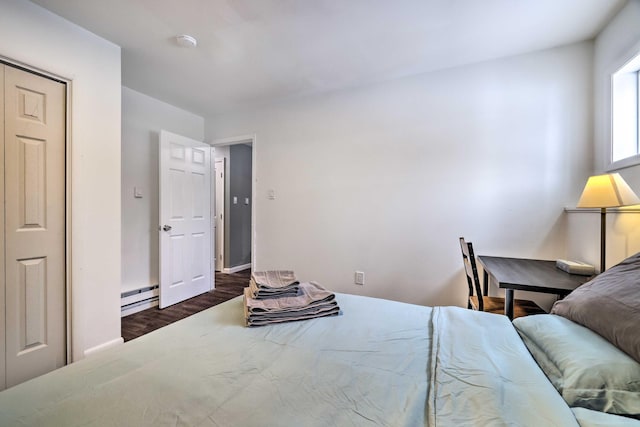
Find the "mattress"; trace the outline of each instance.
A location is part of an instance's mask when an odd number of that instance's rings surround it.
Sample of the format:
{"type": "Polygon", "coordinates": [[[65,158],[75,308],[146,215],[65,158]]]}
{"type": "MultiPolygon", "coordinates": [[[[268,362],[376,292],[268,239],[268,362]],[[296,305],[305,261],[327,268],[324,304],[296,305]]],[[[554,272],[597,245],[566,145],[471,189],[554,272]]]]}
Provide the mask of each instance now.
{"type": "Polygon", "coordinates": [[[236,298],[144,336],[19,385],[0,393],[0,425],[5,426],[400,426],[520,425],[577,426],[573,414],[535,363],[509,321],[502,316],[449,307],[433,308],[359,296],[336,294],[342,312],[340,316],[252,328],[244,327],[242,299],[236,298]]]}

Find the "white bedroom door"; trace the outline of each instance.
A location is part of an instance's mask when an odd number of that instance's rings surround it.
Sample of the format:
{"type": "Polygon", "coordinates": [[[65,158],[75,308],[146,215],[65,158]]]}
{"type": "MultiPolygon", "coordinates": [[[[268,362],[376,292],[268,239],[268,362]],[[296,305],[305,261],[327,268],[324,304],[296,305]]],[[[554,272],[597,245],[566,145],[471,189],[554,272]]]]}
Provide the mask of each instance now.
{"type": "Polygon", "coordinates": [[[163,308],[211,290],[211,242],[210,187],[211,183],[210,170],[210,145],[162,130],[160,134],[160,181],[159,190],[160,212],[160,284],[159,307],[163,308]]]}
{"type": "Polygon", "coordinates": [[[4,115],[0,119],[4,121],[4,131],[0,137],[4,160],[1,165],[3,184],[4,219],[2,218],[4,254],[1,261],[3,265],[4,303],[5,331],[6,358],[1,370],[6,370],[6,388],[66,365],[65,248],[65,134],[66,88],[65,84],[18,69],[0,64],[4,77],[4,115]]]}

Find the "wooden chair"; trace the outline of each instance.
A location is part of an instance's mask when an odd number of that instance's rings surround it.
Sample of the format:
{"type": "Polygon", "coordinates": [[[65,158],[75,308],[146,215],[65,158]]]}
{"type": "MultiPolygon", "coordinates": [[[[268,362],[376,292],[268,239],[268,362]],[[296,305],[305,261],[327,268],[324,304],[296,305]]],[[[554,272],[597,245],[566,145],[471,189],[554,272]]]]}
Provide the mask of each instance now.
{"type": "MultiPolygon", "coordinates": [[[[482,292],[473,247],[471,242],[466,242],[462,236],[459,240],[462,251],[465,272],[467,279],[469,289],[468,308],[471,309],[493,313],[504,314],[505,299],[501,297],[494,297],[488,296],[488,283],[484,283],[484,293],[482,292]]],[[[533,314],[542,314],[546,312],[534,302],[529,300],[514,299],[514,318],[521,317],[533,314]]]]}

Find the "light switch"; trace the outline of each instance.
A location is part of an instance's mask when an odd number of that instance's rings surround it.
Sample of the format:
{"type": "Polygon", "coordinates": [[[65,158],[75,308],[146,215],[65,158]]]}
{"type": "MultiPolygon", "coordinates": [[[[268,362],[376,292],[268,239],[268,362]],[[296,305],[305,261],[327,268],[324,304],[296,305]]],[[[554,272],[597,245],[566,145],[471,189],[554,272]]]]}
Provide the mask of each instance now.
{"type": "Polygon", "coordinates": [[[244,200],[244,204],[247,205],[249,205],[249,198],[245,198],[244,200]]]}
{"type": "Polygon", "coordinates": [[[267,196],[269,200],[275,200],[275,190],[271,189],[269,189],[267,193],[267,196]]]}
{"type": "Polygon", "coordinates": [[[233,204],[237,204],[238,198],[237,200],[237,196],[234,196],[233,199],[233,204]]]}
{"type": "Polygon", "coordinates": [[[134,187],[134,197],[137,198],[141,198],[143,197],[142,190],[140,187],[134,187]]]}

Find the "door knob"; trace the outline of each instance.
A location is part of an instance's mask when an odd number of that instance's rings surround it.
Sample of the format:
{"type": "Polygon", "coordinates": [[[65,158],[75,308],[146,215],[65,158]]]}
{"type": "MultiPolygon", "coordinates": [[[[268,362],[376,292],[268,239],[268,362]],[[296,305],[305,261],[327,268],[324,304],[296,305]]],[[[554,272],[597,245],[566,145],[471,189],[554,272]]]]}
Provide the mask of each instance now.
{"type": "Polygon", "coordinates": [[[163,231],[169,231],[173,228],[169,225],[165,225],[162,227],[163,231]]]}

